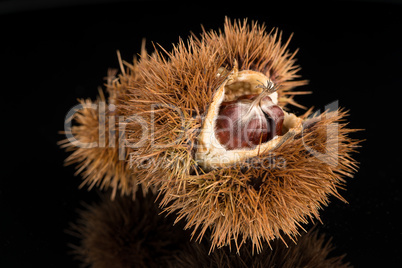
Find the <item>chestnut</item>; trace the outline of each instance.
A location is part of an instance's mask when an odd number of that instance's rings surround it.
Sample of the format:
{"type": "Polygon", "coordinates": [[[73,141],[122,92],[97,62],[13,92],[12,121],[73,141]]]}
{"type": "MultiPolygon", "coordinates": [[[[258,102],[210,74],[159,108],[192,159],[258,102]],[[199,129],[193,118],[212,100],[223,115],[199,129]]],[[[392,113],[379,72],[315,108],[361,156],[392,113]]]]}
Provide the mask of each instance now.
{"type": "Polygon", "coordinates": [[[254,101],[258,95],[245,95],[239,97],[234,101],[226,102],[222,102],[216,122],[215,134],[218,140],[227,150],[231,150],[243,148],[252,148],[261,143],[265,143],[275,137],[275,135],[281,135],[281,131],[283,122],[284,115],[282,109],[273,103],[270,97],[266,96],[259,103],[255,103],[254,101]]]}

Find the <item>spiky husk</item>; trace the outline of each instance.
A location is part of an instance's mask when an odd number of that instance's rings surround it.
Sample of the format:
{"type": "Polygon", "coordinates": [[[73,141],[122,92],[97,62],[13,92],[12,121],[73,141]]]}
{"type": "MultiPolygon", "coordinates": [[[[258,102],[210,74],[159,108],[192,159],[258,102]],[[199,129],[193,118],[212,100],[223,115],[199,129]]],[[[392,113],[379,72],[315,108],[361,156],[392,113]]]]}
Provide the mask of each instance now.
{"type": "MultiPolygon", "coordinates": [[[[76,175],[81,174],[84,180],[80,187],[88,185],[91,190],[95,185],[103,190],[112,189],[111,198],[114,199],[118,191],[123,195],[130,195],[134,198],[139,186],[135,177],[132,172],[126,159],[128,159],[128,153],[121,142],[124,141],[123,134],[121,127],[124,122],[115,107],[120,101],[124,99],[127,93],[126,86],[137,79],[135,72],[125,73],[121,74],[118,78],[116,76],[117,70],[110,69],[106,78],[107,82],[106,87],[108,95],[107,101],[101,89],[98,98],[94,101],[88,99],[79,101],[82,106],[82,108],[72,115],[73,117],[67,119],[73,121],[74,125],[71,129],[71,133],[76,140],[84,146],[79,146],[68,139],[60,141],[61,148],[65,148],[67,152],[72,152],[65,161],[66,165],[76,165],[77,169],[76,175]],[[85,146],[94,143],[97,145],[89,147],[85,146]],[[111,104],[115,110],[110,110],[111,104]],[[102,131],[99,131],[100,127],[104,127],[102,131]]],[[[131,67],[130,70],[135,70],[137,63],[136,57],[131,67]]],[[[141,187],[143,192],[147,193],[149,187],[141,187]]],[[[144,47],[141,54],[145,53],[144,47]]]]}
{"type": "Polygon", "coordinates": [[[136,200],[125,196],[117,196],[114,201],[104,195],[98,204],[87,205],[85,209],[80,211],[79,219],[71,226],[70,232],[79,239],[79,243],[72,246],[74,255],[81,263],[83,267],[105,268],[150,267],[174,267],[175,256],[182,250],[183,245],[188,242],[188,234],[179,226],[173,226],[174,216],[158,215],[162,212],[155,203],[155,196],[150,193],[143,196],[138,190],[136,200]]]}
{"type": "Polygon", "coordinates": [[[325,235],[321,234],[316,230],[312,230],[307,233],[302,235],[298,241],[297,245],[288,239],[285,241],[290,244],[288,248],[282,241],[275,240],[271,245],[272,248],[265,246],[260,254],[253,254],[252,249],[248,243],[240,249],[240,254],[233,253],[226,247],[216,250],[209,254],[210,244],[206,239],[201,243],[194,243],[188,244],[186,250],[180,253],[177,258],[176,267],[191,267],[195,268],[199,267],[234,268],[246,268],[251,267],[270,268],[279,267],[283,268],[306,267],[335,268],[349,268],[353,266],[343,261],[345,255],[337,256],[333,256],[334,247],[331,242],[332,239],[326,239],[325,235]]]}
{"type": "MultiPolygon", "coordinates": [[[[116,114],[124,117],[124,134],[130,147],[126,151],[132,178],[136,178],[145,187],[158,187],[163,194],[161,204],[169,212],[178,211],[178,219],[187,218],[187,228],[194,227],[194,235],[201,239],[207,229],[211,229],[211,248],[229,245],[233,239],[238,250],[249,237],[253,246],[262,251],[261,242],[281,238],[281,233],[294,239],[298,234],[298,228],[309,219],[319,218],[319,209],[327,204],[329,195],[333,195],[343,200],[336,190],[344,184],[344,176],[352,176],[356,165],[350,155],[358,143],[347,136],[351,132],[342,121],[346,113],[341,110],[305,121],[304,131],[286,141],[278,148],[232,166],[208,171],[198,166],[194,158],[198,135],[207,110],[216,90],[226,77],[217,75],[223,68],[229,71],[235,68],[240,70],[249,69],[261,72],[281,86],[278,91],[280,105],[296,104],[293,100],[294,94],[306,92],[292,92],[293,87],[305,84],[305,80],[295,80],[298,76],[293,53],[287,51],[287,42],[281,46],[281,35],[276,31],[266,32],[265,27],[252,23],[226,20],[223,32],[204,32],[200,38],[192,36],[186,42],[180,40],[170,53],[162,50],[149,55],[143,54],[140,60],[122,71],[119,80],[115,80],[109,88],[117,107],[116,114]],[[281,159],[285,166],[281,168],[271,166],[274,159],[281,159]]],[[[129,179],[134,184],[123,184],[117,179],[123,192],[131,192],[137,180],[129,179]]],[[[88,156],[82,151],[80,161],[87,161],[88,156]]],[[[110,167],[112,172],[116,162],[112,160],[110,167]]],[[[108,159],[102,158],[100,162],[107,163],[108,159]]],[[[110,178],[102,181],[110,183],[110,178]]]]}
{"type": "Polygon", "coordinates": [[[251,243],[261,252],[261,241],[268,241],[281,237],[281,233],[291,237],[298,236],[298,228],[309,219],[319,218],[319,209],[327,204],[329,195],[333,195],[343,200],[336,189],[343,186],[345,176],[351,176],[355,169],[355,163],[350,154],[358,143],[347,136],[352,131],[339,121],[344,120],[345,112],[339,111],[316,118],[316,122],[303,133],[288,140],[277,149],[270,152],[263,152],[257,157],[223,168],[210,171],[202,170],[194,160],[198,134],[205,114],[216,90],[226,77],[216,75],[222,67],[228,70],[237,67],[241,70],[249,68],[263,73],[282,85],[278,91],[280,106],[294,103],[290,89],[306,81],[294,81],[298,67],[294,65],[294,53],[289,53],[284,45],[280,45],[281,38],[275,30],[272,34],[265,33],[265,28],[254,23],[250,26],[245,22],[231,22],[226,20],[223,32],[204,32],[200,38],[190,37],[186,44],[182,39],[166,57],[159,51],[150,56],[140,58],[137,68],[140,79],[127,87],[130,96],[119,104],[119,112],[127,116],[137,116],[126,127],[128,140],[134,145],[130,150],[130,162],[140,182],[157,187],[165,194],[160,203],[168,212],[177,211],[180,219],[187,218],[187,228],[194,227],[194,234],[199,231],[197,238],[201,239],[206,230],[211,228],[212,249],[226,245],[233,239],[238,250],[246,238],[251,238],[251,243]],[[272,159],[283,159],[286,168],[271,168],[272,159]],[[328,136],[327,129],[332,129],[334,134],[328,136]],[[311,151],[321,152],[324,159],[318,154],[311,151]]]}
{"type": "MultiPolygon", "coordinates": [[[[90,100],[80,100],[81,104],[86,107],[75,113],[74,117],[76,125],[72,127],[71,132],[76,139],[81,143],[85,144],[98,143],[90,149],[84,146],[77,146],[66,139],[61,142],[62,147],[66,147],[66,151],[73,151],[66,160],[67,165],[77,164],[77,170],[76,175],[81,174],[84,180],[81,186],[88,184],[90,189],[96,185],[102,189],[107,189],[110,187],[113,189],[112,196],[114,198],[118,189],[121,189],[122,193],[128,195],[134,195],[137,190],[137,186],[126,161],[119,161],[119,148],[117,144],[111,145],[109,138],[109,116],[106,116],[104,123],[105,128],[104,145],[100,147],[99,130],[100,123],[99,112],[99,105],[101,102],[105,103],[104,99],[100,98],[94,102],[90,100]],[[93,105],[98,108],[89,108],[93,105]]],[[[116,128],[113,123],[113,130],[116,128]]],[[[114,138],[113,142],[117,141],[114,138]]]]}

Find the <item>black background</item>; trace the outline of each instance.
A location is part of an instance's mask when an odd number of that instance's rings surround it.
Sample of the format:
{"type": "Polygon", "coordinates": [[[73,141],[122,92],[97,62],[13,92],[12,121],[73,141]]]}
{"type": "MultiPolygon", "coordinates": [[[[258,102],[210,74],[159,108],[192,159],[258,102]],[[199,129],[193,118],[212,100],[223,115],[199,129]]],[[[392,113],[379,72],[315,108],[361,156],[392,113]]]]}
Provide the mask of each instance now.
{"type": "Polygon", "coordinates": [[[298,62],[302,68],[300,74],[311,83],[300,90],[312,90],[314,94],[296,98],[301,104],[323,110],[325,105],[337,100],[340,106],[350,109],[350,128],[366,129],[353,137],[366,139],[356,157],[360,164],[359,172],[347,184],[347,191],[340,190],[349,205],[330,197],[331,204],[321,212],[320,230],[332,237],[338,254],[347,253],[346,259],[356,267],[396,267],[401,265],[401,223],[399,219],[401,200],[401,149],[400,120],[402,101],[402,42],[400,36],[402,32],[402,9],[399,3],[357,2],[325,2],[325,5],[263,2],[263,4],[247,1],[222,5],[212,2],[152,2],[146,1],[110,3],[95,3],[65,5],[60,7],[18,8],[0,10],[1,39],[0,60],[2,173],[0,183],[0,267],[78,267],[77,263],[66,253],[72,238],[63,232],[76,217],[76,211],[82,201],[90,202],[96,195],[78,187],[82,178],[74,176],[74,167],[63,167],[63,161],[68,154],[58,148],[56,142],[64,137],[57,132],[63,129],[65,115],[78,98],[97,97],[97,86],[102,86],[108,67],[118,68],[116,49],[120,50],[123,58],[128,61],[139,52],[142,38],[146,38],[148,51],[152,50],[152,41],[170,49],[180,36],[186,38],[190,32],[199,33],[202,25],[207,29],[222,28],[225,14],[231,18],[246,18],[265,23],[268,28],[277,27],[283,31],[285,38],[294,33],[290,47],[292,51],[299,47],[298,62]]]}

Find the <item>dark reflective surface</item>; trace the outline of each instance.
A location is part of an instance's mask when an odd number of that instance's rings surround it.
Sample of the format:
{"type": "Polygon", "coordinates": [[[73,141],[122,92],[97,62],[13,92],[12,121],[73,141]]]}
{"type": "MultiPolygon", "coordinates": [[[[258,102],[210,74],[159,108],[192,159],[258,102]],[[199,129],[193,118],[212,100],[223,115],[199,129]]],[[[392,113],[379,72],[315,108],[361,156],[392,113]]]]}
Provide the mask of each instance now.
{"type": "Polygon", "coordinates": [[[82,179],[74,176],[74,168],[62,166],[66,155],[55,143],[63,137],[57,133],[63,129],[64,118],[70,108],[77,103],[76,98],[95,97],[109,67],[118,68],[116,49],[121,50],[122,58],[131,61],[133,55],[140,52],[142,38],[146,38],[148,51],[152,50],[152,41],[160,44],[169,50],[179,37],[187,37],[190,32],[199,33],[201,23],[206,29],[222,27],[225,15],[234,18],[247,18],[266,23],[268,29],[275,26],[282,30],[285,38],[294,33],[290,50],[300,49],[297,56],[303,78],[310,80],[310,84],[300,89],[314,91],[312,95],[296,97],[301,104],[323,110],[329,104],[339,100],[339,106],[350,108],[350,127],[366,129],[355,136],[366,140],[356,158],[361,163],[359,173],[347,182],[347,191],[340,191],[349,204],[331,198],[331,204],[321,212],[320,230],[333,238],[336,255],[348,254],[344,259],[356,267],[395,267],[401,264],[401,235],[399,217],[401,197],[401,145],[397,128],[400,114],[402,45],[400,37],[402,22],[401,5],[357,2],[334,2],[326,6],[254,4],[219,6],[213,3],[184,4],[143,2],[85,5],[1,14],[2,33],[0,54],[1,64],[2,116],[3,172],[0,182],[0,209],[2,216],[0,232],[0,267],[27,267],[37,263],[44,267],[78,267],[78,263],[66,254],[71,237],[63,232],[77,216],[76,211],[81,201],[89,202],[95,197],[95,193],[77,189],[82,179]]]}

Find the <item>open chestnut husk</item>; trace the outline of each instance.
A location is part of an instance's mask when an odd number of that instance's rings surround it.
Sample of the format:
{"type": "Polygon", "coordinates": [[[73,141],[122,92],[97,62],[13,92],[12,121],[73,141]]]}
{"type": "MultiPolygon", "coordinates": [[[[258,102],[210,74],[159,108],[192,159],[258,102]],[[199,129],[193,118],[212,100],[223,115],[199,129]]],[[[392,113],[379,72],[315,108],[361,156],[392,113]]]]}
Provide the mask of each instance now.
{"type": "MultiPolygon", "coordinates": [[[[128,64],[119,76],[108,87],[111,97],[110,101],[116,105],[114,122],[119,122],[119,147],[99,148],[90,156],[83,150],[77,150],[75,162],[82,162],[81,169],[98,176],[90,176],[87,183],[121,190],[122,194],[131,193],[136,185],[141,185],[147,189],[153,187],[161,193],[160,206],[177,217],[177,221],[186,220],[186,228],[194,228],[193,237],[201,240],[208,229],[211,233],[211,249],[228,245],[234,241],[237,251],[246,241],[260,252],[264,243],[287,236],[296,241],[303,224],[314,219],[319,219],[320,210],[328,204],[331,195],[343,200],[337,189],[344,186],[347,177],[352,177],[358,166],[352,156],[360,142],[349,137],[354,130],[349,128],[345,122],[347,113],[341,109],[312,116],[299,115],[288,108],[292,105],[300,106],[294,100],[294,88],[306,84],[306,80],[299,80],[298,67],[295,62],[295,54],[288,51],[288,41],[283,44],[282,35],[277,29],[270,32],[256,22],[252,23],[226,20],[222,31],[204,31],[199,38],[190,37],[187,42],[181,40],[168,54],[163,49],[152,54],[142,53],[141,59],[128,64]],[[269,81],[278,90],[267,90],[269,81]],[[226,116],[233,124],[222,121],[226,116]],[[122,169],[113,169],[124,162],[122,169]]],[[[81,139],[96,140],[97,131],[89,133],[85,127],[81,139]]]]}

